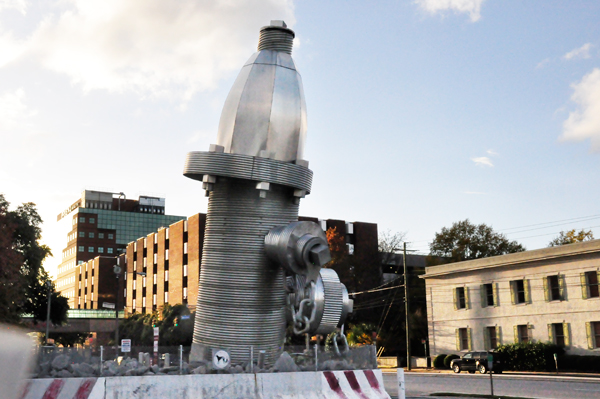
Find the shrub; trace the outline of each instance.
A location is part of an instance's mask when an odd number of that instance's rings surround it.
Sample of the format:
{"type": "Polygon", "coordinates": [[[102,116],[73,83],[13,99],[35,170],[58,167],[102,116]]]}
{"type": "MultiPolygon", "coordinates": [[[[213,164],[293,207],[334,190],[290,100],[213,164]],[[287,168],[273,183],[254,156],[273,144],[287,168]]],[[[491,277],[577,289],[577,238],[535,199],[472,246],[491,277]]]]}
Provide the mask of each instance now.
{"type": "Polygon", "coordinates": [[[461,357],[455,354],[450,354],[445,357],[443,363],[445,367],[446,368],[450,368],[451,361],[455,359],[459,359],[461,357]]]}
{"type": "Polygon", "coordinates": [[[538,342],[528,342],[522,343],[503,345],[496,350],[504,355],[505,367],[506,370],[522,371],[549,371],[555,369],[553,354],[555,353],[562,357],[564,349],[554,344],[538,342]]]}
{"type": "Polygon", "coordinates": [[[559,370],[563,370],[589,372],[600,372],[600,356],[592,356],[570,355],[564,355],[558,357],[558,366],[559,370]]]}
{"type": "Polygon", "coordinates": [[[443,369],[444,367],[444,359],[445,359],[447,355],[445,354],[440,354],[436,356],[433,361],[433,367],[437,369],[443,369]]]}

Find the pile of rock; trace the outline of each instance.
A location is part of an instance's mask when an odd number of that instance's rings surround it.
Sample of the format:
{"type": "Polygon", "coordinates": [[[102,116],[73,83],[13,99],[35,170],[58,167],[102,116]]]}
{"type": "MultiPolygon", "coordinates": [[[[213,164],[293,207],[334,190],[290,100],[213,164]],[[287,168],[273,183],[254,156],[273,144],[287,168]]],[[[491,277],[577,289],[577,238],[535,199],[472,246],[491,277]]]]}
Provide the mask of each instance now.
{"type": "MultiPolygon", "coordinates": [[[[146,353],[139,353],[139,359],[125,358],[118,362],[114,360],[101,361],[96,357],[89,357],[85,358],[77,354],[62,354],[38,364],[31,378],[107,377],[118,376],[140,376],[163,375],[196,374],[226,374],[284,372],[315,371],[315,365],[313,356],[297,356],[295,360],[288,352],[284,352],[273,366],[267,369],[249,363],[233,364],[228,369],[216,369],[211,362],[200,361],[188,363],[183,362],[181,368],[177,365],[170,365],[170,354],[165,354],[162,368],[158,365],[151,365],[150,354],[146,353]]],[[[352,356],[345,358],[323,356],[319,361],[318,367],[319,371],[337,370],[351,370],[365,368],[377,368],[363,365],[364,359],[371,356],[362,356],[355,360],[352,356]]]]}

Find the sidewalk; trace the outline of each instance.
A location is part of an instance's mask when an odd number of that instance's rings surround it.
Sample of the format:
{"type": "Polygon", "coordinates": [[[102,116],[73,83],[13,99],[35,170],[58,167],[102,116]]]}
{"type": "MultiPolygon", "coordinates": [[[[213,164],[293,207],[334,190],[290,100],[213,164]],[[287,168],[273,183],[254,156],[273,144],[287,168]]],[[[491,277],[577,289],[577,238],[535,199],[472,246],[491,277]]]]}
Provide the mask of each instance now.
{"type": "MultiPolygon", "coordinates": [[[[511,376],[546,376],[551,377],[596,378],[600,379],[600,373],[587,373],[567,371],[551,372],[537,372],[515,371],[505,371],[501,374],[494,374],[494,376],[510,375],[511,376]]],[[[453,370],[437,369],[432,369],[434,368],[426,369],[422,368],[409,371],[404,368],[404,373],[419,373],[442,374],[454,374],[453,370]]],[[[396,373],[397,368],[379,368],[385,373],[396,373]]],[[[467,373],[462,371],[461,375],[467,373]]]]}

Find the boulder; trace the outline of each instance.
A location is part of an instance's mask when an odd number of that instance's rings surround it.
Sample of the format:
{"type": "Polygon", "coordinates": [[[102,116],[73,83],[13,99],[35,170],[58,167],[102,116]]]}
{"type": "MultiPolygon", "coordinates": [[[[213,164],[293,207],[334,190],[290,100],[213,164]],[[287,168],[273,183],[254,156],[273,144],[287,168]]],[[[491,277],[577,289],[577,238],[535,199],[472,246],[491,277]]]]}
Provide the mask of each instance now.
{"type": "Polygon", "coordinates": [[[292,357],[287,352],[283,352],[279,358],[275,363],[273,367],[273,371],[278,372],[295,372],[299,371],[299,370],[292,357]]]}
{"type": "Polygon", "coordinates": [[[95,375],[95,371],[93,367],[86,363],[80,363],[78,364],[74,364],[71,366],[73,373],[74,376],[79,377],[91,377],[95,375]]]}
{"type": "Polygon", "coordinates": [[[191,373],[194,374],[207,374],[208,370],[207,366],[204,364],[202,364],[192,370],[191,373]]]}
{"type": "Polygon", "coordinates": [[[53,369],[58,370],[56,371],[65,369],[69,366],[71,362],[69,357],[66,355],[60,355],[53,359],[53,360],[51,364],[53,369]]]}
{"type": "Polygon", "coordinates": [[[56,373],[56,377],[61,378],[68,378],[73,377],[73,374],[72,374],[68,371],[64,369],[62,370],[61,370],[56,373]]]}
{"type": "Polygon", "coordinates": [[[136,369],[135,368],[136,375],[143,375],[149,371],[150,369],[149,367],[145,366],[141,366],[136,369]]]}

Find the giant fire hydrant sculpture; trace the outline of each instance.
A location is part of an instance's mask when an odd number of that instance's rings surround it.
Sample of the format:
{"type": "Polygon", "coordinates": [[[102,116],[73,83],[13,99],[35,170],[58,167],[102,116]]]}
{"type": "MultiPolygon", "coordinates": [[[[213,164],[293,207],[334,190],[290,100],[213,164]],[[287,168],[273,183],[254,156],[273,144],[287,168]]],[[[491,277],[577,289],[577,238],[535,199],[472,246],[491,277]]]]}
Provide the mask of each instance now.
{"type": "Polygon", "coordinates": [[[331,259],[325,234],[316,223],[297,221],[299,201],[311,190],[312,173],[303,157],[306,129],[306,108],[301,80],[291,56],[294,33],[281,21],[272,21],[271,25],[261,28],[258,50],[243,66],[226,100],[221,116],[216,144],[207,152],[192,152],[187,155],[184,176],[201,181],[209,199],[199,285],[191,360],[208,360],[212,349],[228,349],[233,364],[249,361],[251,347],[256,351],[265,351],[265,365],[272,365],[281,352],[285,336],[286,321],[292,322],[296,334],[328,334],[343,324],[348,313],[352,311],[352,302],[334,270],[320,268],[331,259]]]}

